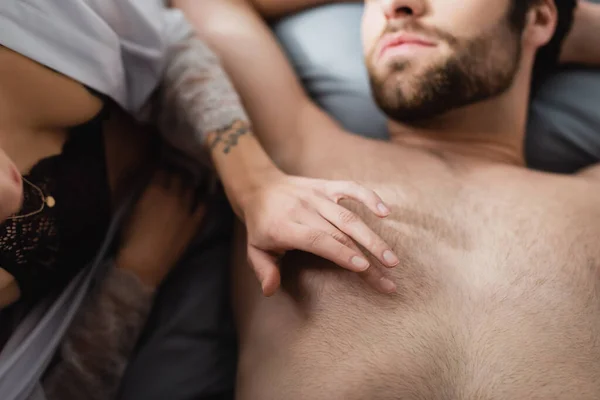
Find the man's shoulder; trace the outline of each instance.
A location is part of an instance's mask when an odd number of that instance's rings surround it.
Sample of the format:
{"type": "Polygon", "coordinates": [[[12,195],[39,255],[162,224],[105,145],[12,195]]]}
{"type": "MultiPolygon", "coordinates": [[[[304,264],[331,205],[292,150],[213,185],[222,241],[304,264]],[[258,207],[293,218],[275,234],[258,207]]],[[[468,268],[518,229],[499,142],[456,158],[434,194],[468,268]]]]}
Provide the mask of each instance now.
{"type": "Polygon", "coordinates": [[[544,204],[559,204],[575,212],[576,209],[588,210],[591,204],[596,205],[600,200],[600,165],[595,165],[572,174],[551,173],[540,171],[529,171],[521,186],[524,196],[522,200],[526,202],[530,201],[541,206],[544,204]]]}
{"type": "Polygon", "coordinates": [[[526,181],[531,183],[532,187],[537,187],[542,188],[546,187],[557,191],[566,190],[572,190],[576,191],[580,189],[588,191],[592,190],[597,187],[600,194],[600,164],[594,164],[575,173],[558,173],[533,170],[527,170],[526,181]]]}

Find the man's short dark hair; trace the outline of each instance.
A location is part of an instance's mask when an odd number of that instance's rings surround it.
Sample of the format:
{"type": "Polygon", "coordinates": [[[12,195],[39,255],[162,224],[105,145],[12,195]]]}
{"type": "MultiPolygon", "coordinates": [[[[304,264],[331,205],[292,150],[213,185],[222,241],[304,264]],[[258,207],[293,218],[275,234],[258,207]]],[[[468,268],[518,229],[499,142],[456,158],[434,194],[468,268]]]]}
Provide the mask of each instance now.
{"type": "MultiPolygon", "coordinates": [[[[538,51],[533,73],[534,87],[537,87],[537,83],[541,80],[557,67],[560,54],[563,42],[570,30],[572,26],[575,8],[577,4],[577,0],[554,0],[558,13],[558,19],[555,33],[551,41],[545,46],[538,51]]],[[[527,10],[541,0],[512,0],[511,22],[518,32],[522,32],[525,26],[527,10]]]]}

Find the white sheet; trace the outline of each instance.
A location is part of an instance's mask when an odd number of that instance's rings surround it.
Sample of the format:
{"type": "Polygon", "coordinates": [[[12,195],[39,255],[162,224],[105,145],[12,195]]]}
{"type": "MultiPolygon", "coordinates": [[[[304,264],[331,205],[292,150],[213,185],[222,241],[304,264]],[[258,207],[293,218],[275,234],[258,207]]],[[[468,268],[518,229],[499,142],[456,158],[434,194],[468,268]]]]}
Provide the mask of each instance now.
{"type": "Polygon", "coordinates": [[[168,46],[192,32],[180,11],[166,8],[163,0],[1,0],[0,5],[0,44],[26,56],[109,96],[133,115],[138,114],[159,82],[162,73],[165,53],[168,46]]]}

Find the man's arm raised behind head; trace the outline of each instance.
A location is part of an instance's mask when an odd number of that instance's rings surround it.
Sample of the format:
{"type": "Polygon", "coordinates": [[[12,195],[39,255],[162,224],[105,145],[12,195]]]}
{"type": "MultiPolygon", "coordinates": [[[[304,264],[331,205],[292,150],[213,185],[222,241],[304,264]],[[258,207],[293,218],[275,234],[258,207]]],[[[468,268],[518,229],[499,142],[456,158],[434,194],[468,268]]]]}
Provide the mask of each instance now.
{"type": "Polygon", "coordinates": [[[561,56],[561,62],[568,63],[581,64],[591,66],[600,66],[600,3],[594,3],[587,0],[583,0],[579,2],[575,12],[573,26],[563,45],[563,50],[561,56]]]}
{"type": "Polygon", "coordinates": [[[273,19],[277,18],[312,7],[314,7],[326,4],[339,3],[358,2],[361,0],[249,0],[258,11],[259,11],[262,16],[268,19],[273,19]]]}
{"type": "Polygon", "coordinates": [[[325,147],[328,143],[333,144],[343,130],[313,103],[305,93],[294,72],[270,30],[253,7],[249,0],[222,0],[214,1],[174,0],[173,5],[182,9],[199,34],[219,56],[223,65],[242,99],[253,125],[255,133],[271,157],[288,173],[297,173],[299,163],[310,162],[311,149],[316,149],[316,145],[325,147]],[[301,148],[289,146],[292,135],[302,135],[301,148]]]}

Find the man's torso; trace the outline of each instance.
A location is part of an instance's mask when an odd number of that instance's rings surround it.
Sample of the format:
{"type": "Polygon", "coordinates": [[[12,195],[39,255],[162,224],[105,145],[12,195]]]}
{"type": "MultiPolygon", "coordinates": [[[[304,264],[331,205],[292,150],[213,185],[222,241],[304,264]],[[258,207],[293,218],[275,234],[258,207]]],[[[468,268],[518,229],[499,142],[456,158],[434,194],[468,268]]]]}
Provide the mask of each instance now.
{"type": "Polygon", "coordinates": [[[409,399],[597,399],[600,395],[600,250],[600,190],[584,178],[553,176],[500,165],[467,170],[431,155],[386,144],[352,138],[344,151],[331,152],[319,162],[316,157],[301,173],[317,177],[356,180],[374,189],[392,208],[392,215],[381,222],[357,205],[347,204],[392,246],[403,262],[388,274],[398,285],[398,293],[391,296],[377,294],[356,276],[305,254],[290,255],[283,267],[285,290],[271,299],[264,299],[240,256],[235,264],[235,299],[241,347],[238,395],[240,399],[285,400],[304,399],[376,400],[409,399]]]}

